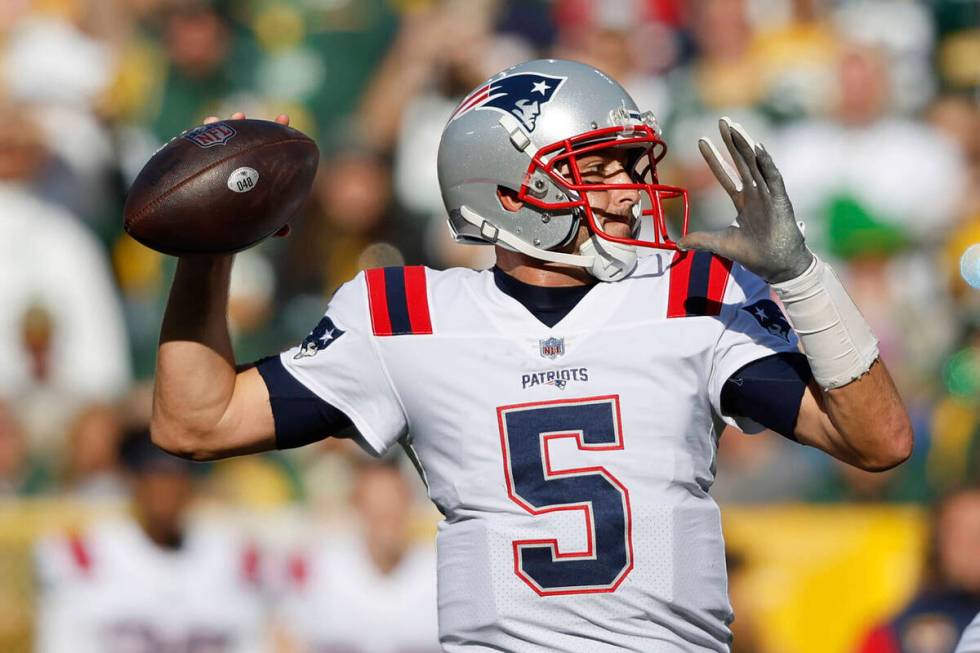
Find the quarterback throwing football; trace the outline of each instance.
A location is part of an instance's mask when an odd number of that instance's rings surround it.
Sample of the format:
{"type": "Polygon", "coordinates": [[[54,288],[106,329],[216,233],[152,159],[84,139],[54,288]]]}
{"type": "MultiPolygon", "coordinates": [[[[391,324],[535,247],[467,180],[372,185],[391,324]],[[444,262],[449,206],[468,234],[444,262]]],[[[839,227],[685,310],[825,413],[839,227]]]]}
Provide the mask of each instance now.
{"type": "Polygon", "coordinates": [[[910,456],[913,435],[904,408],[879,355],[873,334],[829,267],[808,251],[773,159],[736,124],[722,119],[719,132],[735,168],[704,138],[700,150],[737,209],[736,222],[724,232],[687,234],[686,191],[659,183],[656,166],[666,150],[654,117],[640,109],[618,83],[592,67],[568,61],[538,59],[503,71],[469,94],[444,128],[439,154],[439,179],[456,240],[494,245],[498,261],[491,271],[403,267],[367,270],[339,289],[313,332],[298,346],[237,373],[225,319],[231,256],[181,259],[162,328],[152,429],[158,445],[186,457],[206,459],[301,445],[350,430],[375,454],[399,444],[416,457],[432,500],[444,516],[438,533],[439,637],[446,651],[728,651],[731,621],[719,511],[711,496],[718,439],[726,423],[753,432],[766,427],[868,471],[891,468],[910,456]],[[667,204],[676,203],[685,223],[668,231],[667,204]],[[770,298],[773,289],[790,318],[770,298]]]}

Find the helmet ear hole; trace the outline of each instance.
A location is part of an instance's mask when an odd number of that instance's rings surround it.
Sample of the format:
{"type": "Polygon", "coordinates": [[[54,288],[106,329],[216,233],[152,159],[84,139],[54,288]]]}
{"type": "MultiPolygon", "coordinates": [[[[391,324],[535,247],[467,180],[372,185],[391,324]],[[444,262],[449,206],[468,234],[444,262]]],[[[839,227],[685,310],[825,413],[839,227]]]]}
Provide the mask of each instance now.
{"type": "Polygon", "coordinates": [[[518,192],[508,187],[498,185],[496,192],[497,196],[502,208],[510,212],[516,212],[524,207],[524,202],[519,199],[518,192]]]}

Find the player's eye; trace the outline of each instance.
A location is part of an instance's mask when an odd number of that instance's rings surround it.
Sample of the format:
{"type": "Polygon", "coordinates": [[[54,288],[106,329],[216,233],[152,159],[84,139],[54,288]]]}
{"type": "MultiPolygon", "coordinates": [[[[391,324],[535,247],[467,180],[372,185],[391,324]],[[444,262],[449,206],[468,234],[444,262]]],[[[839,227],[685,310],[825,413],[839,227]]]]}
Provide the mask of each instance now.
{"type": "Polygon", "coordinates": [[[597,165],[584,168],[581,172],[582,179],[584,183],[597,184],[604,182],[606,176],[601,166],[597,165]]]}

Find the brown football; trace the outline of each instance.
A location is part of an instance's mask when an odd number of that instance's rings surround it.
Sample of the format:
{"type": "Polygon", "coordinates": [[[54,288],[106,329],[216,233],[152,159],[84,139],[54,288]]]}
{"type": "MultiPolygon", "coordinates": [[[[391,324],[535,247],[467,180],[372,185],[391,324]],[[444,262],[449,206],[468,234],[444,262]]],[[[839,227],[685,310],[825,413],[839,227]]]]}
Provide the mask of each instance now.
{"type": "Polygon", "coordinates": [[[140,172],[130,188],[124,210],[124,228],[132,237],[149,247],[168,254],[229,253],[246,248],[273,234],[286,225],[308,196],[317,168],[319,154],[315,142],[298,130],[271,121],[242,119],[221,121],[189,130],[176,137],[154,154],[140,172]]]}

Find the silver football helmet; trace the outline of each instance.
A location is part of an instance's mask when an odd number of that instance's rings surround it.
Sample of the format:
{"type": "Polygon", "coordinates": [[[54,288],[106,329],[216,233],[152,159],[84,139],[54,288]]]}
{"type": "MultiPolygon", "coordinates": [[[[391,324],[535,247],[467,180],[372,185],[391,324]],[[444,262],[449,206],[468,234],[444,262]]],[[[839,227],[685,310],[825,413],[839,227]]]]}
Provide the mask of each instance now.
{"type": "Polygon", "coordinates": [[[639,111],[631,96],[616,82],[594,67],[562,59],[528,61],[499,73],[468,95],[459,105],[443,131],[438,157],[438,175],[452,235],[458,242],[499,245],[542,260],[584,267],[600,280],[611,281],[626,277],[636,265],[636,246],[676,249],[676,243],[668,234],[663,205],[665,199],[679,198],[683,203],[682,235],[687,232],[688,214],[687,191],[658,183],[656,165],[667,152],[653,113],[639,111]],[[633,206],[632,237],[618,237],[605,232],[586,198],[586,192],[628,188],[639,191],[641,201],[633,206]],[[631,184],[584,184],[576,157],[611,147],[626,148],[631,184]],[[591,234],[576,253],[556,252],[574,240],[583,218],[591,234]],[[505,209],[497,195],[500,187],[511,190],[523,204],[516,212],[505,209]],[[643,217],[651,220],[640,237],[643,217]]]}

